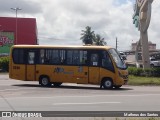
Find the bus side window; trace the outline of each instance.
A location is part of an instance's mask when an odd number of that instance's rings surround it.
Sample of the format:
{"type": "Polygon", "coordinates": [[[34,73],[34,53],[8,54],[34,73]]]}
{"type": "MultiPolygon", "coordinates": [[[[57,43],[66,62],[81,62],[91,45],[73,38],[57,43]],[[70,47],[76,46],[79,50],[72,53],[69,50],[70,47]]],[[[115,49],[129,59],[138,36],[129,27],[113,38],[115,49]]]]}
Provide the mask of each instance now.
{"type": "Polygon", "coordinates": [[[103,51],[102,58],[102,67],[103,67],[109,70],[114,71],[114,68],[111,60],[107,52],[105,51],[103,51]]]}
{"type": "Polygon", "coordinates": [[[33,52],[28,52],[28,63],[30,64],[34,64],[35,60],[35,53],[33,52]]]}
{"type": "Polygon", "coordinates": [[[80,64],[82,65],[86,65],[87,63],[87,51],[85,50],[81,50],[80,53],[80,64]]]}
{"type": "Polygon", "coordinates": [[[12,56],[13,58],[14,63],[19,64],[25,64],[25,56],[24,52],[25,54],[24,49],[14,49],[13,52],[12,56]]]}
{"type": "Polygon", "coordinates": [[[91,61],[90,65],[93,66],[98,66],[98,58],[99,60],[98,54],[91,54],[91,61]]]}
{"type": "Polygon", "coordinates": [[[46,50],[42,49],[40,51],[40,63],[43,64],[44,64],[45,60],[45,51],[46,50]]]}
{"type": "Polygon", "coordinates": [[[87,51],[85,50],[68,50],[67,53],[67,62],[66,60],[67,63],[65,64],[70,65],[76,65],[81,66],[82,64],[82,66],[87,64],[87,51]]]}
{"type": "Polygon", "coordinates": [[[65,64],[66,60],[66,56],[65,55],[66,51],[64,50],[60,50],[59,54],[60,52],[60,57],[59,55],[60,59],[61,64],[65,64]]]}

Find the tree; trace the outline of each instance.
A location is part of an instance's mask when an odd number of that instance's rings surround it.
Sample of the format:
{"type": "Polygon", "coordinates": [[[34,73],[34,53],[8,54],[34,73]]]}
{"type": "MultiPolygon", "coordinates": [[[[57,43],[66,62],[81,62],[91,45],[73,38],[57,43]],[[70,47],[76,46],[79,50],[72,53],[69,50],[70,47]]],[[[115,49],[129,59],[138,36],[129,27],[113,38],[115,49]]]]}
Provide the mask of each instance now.
{"type": "Polygon", "coordinates": [[[91,30],[91,27],[87,26],[86,29],[87,30],[82,30],[81,36],[83,36],[80,38],[84,44],[93,44],[93,43],[95,36],[94,31],[91,30]]]}
{"type": "Polygon", "coordinates": [[[108,44],[104,41],[104,37],[103,39],[99,34],[96,34],[95,39],[94,38],[95,45],[99,46],[103,46],[108,44]]]}

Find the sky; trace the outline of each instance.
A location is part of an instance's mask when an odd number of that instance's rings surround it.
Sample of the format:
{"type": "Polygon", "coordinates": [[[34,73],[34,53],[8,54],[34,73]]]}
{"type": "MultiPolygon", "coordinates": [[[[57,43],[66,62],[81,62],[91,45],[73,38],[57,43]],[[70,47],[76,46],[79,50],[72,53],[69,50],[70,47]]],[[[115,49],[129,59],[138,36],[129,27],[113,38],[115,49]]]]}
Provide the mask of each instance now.
{"type": "MultiPolygon", "coordinates": [[[[80,40],[82,30],[85,30],[85,26],[90,26],[95,34],[100,34],[105,40],[109,46],[116,47],[116,36],[118,41],[118,50],[122,51],[131,49],[131,44],[138,41],[140,36],[140,32],[135,27],[133,23],[132,17],[134,13],[133,6],[136,0],[0,0],[1,4],[0,5],[0,17],[15,17],[15,11],[9,9],[17,7],[23,9],[18,11],[18,17],[32,18],[36,18],[37,24],[39,44],[52,45],[83,45],[82,40],[80,40]]],[[[148,35],[149,41],[157,44],[157,49],[160,49],[160,16],[159,12],[160,4],[160,0],[154,0],[152,4],[152,16],[150,24],[148,31],[148,35]]]]}

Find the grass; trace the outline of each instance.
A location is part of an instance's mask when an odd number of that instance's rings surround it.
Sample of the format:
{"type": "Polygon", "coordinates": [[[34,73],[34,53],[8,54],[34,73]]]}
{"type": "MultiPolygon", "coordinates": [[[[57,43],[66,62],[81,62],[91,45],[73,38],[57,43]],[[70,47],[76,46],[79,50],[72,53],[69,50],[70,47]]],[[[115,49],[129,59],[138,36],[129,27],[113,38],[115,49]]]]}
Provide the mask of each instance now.
{"type": "Polygon", "coordinates": [[[142,77],[130,75],[129,78],[128,84],[131,85],[160,85],[160,78],[156,77],[142,77]]]}

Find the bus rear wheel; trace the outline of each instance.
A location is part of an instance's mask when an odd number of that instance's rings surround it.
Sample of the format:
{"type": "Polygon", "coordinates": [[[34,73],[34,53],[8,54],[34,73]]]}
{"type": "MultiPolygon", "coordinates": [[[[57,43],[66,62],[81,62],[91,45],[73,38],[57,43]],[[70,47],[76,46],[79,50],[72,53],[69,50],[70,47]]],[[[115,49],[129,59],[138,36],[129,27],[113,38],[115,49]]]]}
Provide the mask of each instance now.
{"type": "Polygon", "coordinates": [[[104,79],[102,85],[104,88],[105,89],[112,89],[113,87],[113,83],[111,79],[107,78],[108,79],[104,79]]]}
{"type": "Polygon", "coordinates": [[[62,83],[63,82],[53,82],[53,83],[55,87],[59,87],[62,83]]]}
{"type": "Polygon", "coordinates": [[[42,86],[47,87],[51,85],[50,81],[48,76],[41,76],[39,82],[42,86]]]}

